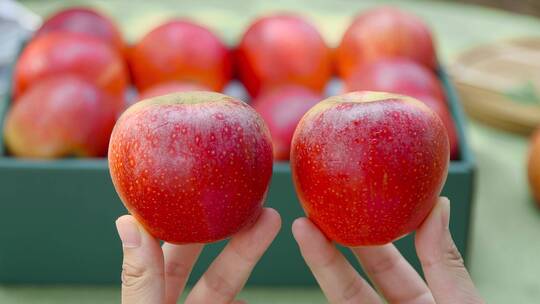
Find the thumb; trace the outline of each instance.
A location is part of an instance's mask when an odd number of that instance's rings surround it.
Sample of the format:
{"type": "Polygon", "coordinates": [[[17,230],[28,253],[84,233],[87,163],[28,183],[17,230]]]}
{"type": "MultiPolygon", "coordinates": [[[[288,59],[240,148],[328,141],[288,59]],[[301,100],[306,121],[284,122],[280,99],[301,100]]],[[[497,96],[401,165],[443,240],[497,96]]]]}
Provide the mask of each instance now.
{"type": "Polygon", "coordinates": [[[449,228],[450,204],[449,200],[443,197],[439,199],[435,207],[416,233],[415,243],[419,259],[422,265],[426,280],[437,303],[483,303],[477,292],[468,272],[465,267],[461,256],[452,238],[449,228]]]}
{"type": "Polygon", "coordinates": [[[130,215],[124,215],[116,221],[117,230],[123,246],[122,285],[122,304],[140,304],[163,303],[165,294],[164,283],[163,256],[161,248],[158,241],[145,231],[143,227],[130,215]]]}

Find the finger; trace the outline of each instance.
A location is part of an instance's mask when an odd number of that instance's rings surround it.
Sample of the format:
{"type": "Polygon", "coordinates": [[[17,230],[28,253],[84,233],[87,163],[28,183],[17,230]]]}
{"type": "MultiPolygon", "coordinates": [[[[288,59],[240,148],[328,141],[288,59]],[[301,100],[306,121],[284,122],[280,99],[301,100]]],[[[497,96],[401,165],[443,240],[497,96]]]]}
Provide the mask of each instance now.
{"type": "Polygon", "coordinates": [[[117,228],[123,247],[122,286],[122,304],[138,304],[163,303],[164,297],[163,255],[158,241],[145,231],[131,215],[124,215],[116,221],[117,228]]]}
{"type": "Polygon", "coordinates": [[[340,303],[382,303],[381,299],[371,287],[356,271],[345,258],[308,218],[298,218],[293,224],[292,228],[293,234],[300,248],[301,253],[329,302],[333,304],[340,303]]]}
{"type": "Polygon", "coordinates": [[[229,303],[233,301],[244,285],[257,262],[269,246],[279,231],[281,224],[281,220],[279,214],[273,209],[265,208],[254,225],[241,231],[234,236],[220,254],[214,261],[202,277],[193,288],[185,303],[229,303]]]}
{"type": "Polygon", "coordinates": [[[184,289],[187,281],[194,265],[204,246],[203,244],[174,245],[174,244],[165,243],[162,247],[164,258],[165,292],[165,303],[170,304],[176,303],[179,296],[184,289]]]}
{"type": "Polygon", "coordinates": [[[437,204],[428,217],[417,231],[415,242],[418,256],[422,265],[427,282],[437,303],[482,303],[482,302],[464,265],[463,260],[450,234],[449,227],[450,205],[448,199],[444,198],[440,198],[437,204]]]}
{"type": "Polygon", "coordinates": [[[408,262],[403,257],[393,244],[388,244],[383,246],[361,247],[351,248],[357,257],[366,273],[374,284],[389,303],[435,303],[430,291],[420,276],[408,262]]]}

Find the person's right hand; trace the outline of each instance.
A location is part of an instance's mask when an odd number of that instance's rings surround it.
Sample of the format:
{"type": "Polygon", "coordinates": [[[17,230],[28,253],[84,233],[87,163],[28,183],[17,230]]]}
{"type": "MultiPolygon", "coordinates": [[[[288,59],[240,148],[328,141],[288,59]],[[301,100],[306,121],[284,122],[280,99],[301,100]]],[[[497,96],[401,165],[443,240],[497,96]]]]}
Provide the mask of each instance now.
{"type": "Polygon", "coordinates": [[[484,303],[478,294],[450,234],[449,227],[450,206],[447,198],[441,198],[416,233],[415,243],[417,251],[425,276],[427,284],[392,244],[381,246],[351,248],[369,277],[379,292],[380,296],[358,273],[345,258],[311,221],[306,218],[297,219],[293,224],[293,233],[305,260],[330,303],[383,303],[382,296],[390,303],[452,303],[469,304],[484,303]]]}
{"type": "MultiPolygon", "coordinates": [[[[124,257],[122,275],[122,304],[169,304],[176,303],[179,296],[183,291],[194,264],[203,248],[203,244],[195,244],[177,245],[165,243],[160,247],[159,241],[154,238],[130,215],[124,215],[116,221],[118,232],[122,241],[124,257]]],[[[230,303],[237,304],[246,302],[234,300],[243,287],[257,262],[277,235],[281,225],[281,220],[279,214],[271,208],[264,208],[254,224],[241,230],[233,236],[223,250],[216,258],[188,294],[185,303],[230,303]]]]}

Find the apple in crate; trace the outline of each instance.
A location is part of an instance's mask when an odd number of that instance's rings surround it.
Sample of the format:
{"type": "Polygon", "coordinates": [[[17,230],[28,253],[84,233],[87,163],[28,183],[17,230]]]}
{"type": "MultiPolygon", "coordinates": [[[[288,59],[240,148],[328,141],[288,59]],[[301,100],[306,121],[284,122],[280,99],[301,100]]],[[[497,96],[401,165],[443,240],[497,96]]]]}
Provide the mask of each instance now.
{"type": "Polygon", "coordinates": [[[374,91],[380,91],[407,95],[421,93],[430,95],[440,100],[445,100],[445,96],[444,91],[436,75],[430,70],[408,59],[400,58],[389,58],[356,67],[348,77],[344,81],[345,90],[349,92],[365,90],[374,91]]]}
{"type": "Polygon", "coordinates": [[[139,100],[142,100],[150,98],[178,92],[199,91],[212,91],[206,86],[201,84],[190,82],[171,81],[168,82],[157,84],[143,91],[139,96],[139,100]]]}
{"type": "Polygon", "coordinates": [[[116,110],[117,102],[93,84],[74,76],[64,75],[49,78],[34,85],[18,98],[7,113],[4,128],[4,136],[7,148],[13,156],[32,158],[53,158],[67,156],[96,157],[106,155],[110,135],[116,120],[117,114],[116,110]]]}
{"type": "Polygon", "coordinates": [[[156,28],[142,38],[130,51],[130,65],[135,84],[140,91],[146,90],[150,87],[157,84],[170,81],[176,81],[195,82],[208,87],[215,91],[221,91],[232,77],[232,59],[229,51],[219,38],[206,28],[202,26],[186,20],[173,20],[156,28]]]}
{"type": "MultiPolygon", "coordinates": [[[[14,74],[14,94],[16,98],[36,83],[51,76],[62,74],[73,74],[85,79],[97,85],[107,93],[116,96],[123,96],[128,82],[127,70],[121,55],[102,40],[84,34],[65,32],[54,32],[41,35],[30,41],[22,53],[15,67],[14,74]]],[[[122,99],[118,97],[119,104],[123,103],[122,99]]]]}
{"type": "Polygon", "coordinates": [[[430,69],[435,69],[437,64],[435,51],[431,32],[427,25],[418,17],[393,7],[381,7],[364,12],[356,17],[346,31],[336,52],[336,56],[339,73],[342,77],[348,77],[353,70],[358,66],[383,58],[403,57],[414,61],[430,69]]]}
{"type": "Polygon", "coordinates": [[[35,35],[36,37],[47,33],[54,32],[63,31],[79,33],[89,35],[104,41],[122,53],[124,52],[125,46],[120,31],[111,19],[92,9],[81,7],[72,7],[58,12],[46,19],[35,35]]]}
{"type": "Polygon", "coordinates": [[[261,18],[255,21],[244,34],[235,52],[239,77],[252,97],[256,97],[261,91],[286,84],[295,84],[304,86],[320,93],[324,88],[331,75],[332,70],[331,53],[320,34],[315,27],[297,15],[289,14],[279,14],[261,18]]]}
{"type": "Polygon", "coordinates": [[[381,92],[354,92],[325,99],[310,110],[301,120],[294,134],[291,151],[292,176],[301,204],[309,218],[332,240],[347,246],[358,246],[381,245],[391,242],[415,230],[422,222],[433,207],[446,179],[449,160],[449,150],[448,137],[444,126],[439,117],[425,105],[413,98],[381,92]]]}
{"type": "Polygon", "coordinates": [[[122,114],[113,131],[109,147],[109,168],[114,185],[121,199],[127,208],[153,236],[164,241],[177,244],[214,242],[228,237],[255,220],[261,212],[272,173],[272,144],[268,129],[260,117],[249,105],[222,94],[209,92],[183,92],[152,98],[136,103],[122,114]]]}
{"type": "Polygon", "coordinates": [[[273,145],[274,159],[279,160],[288,160],[289,158],[291,141],[295,130],[298,123],[304,114],[313,106],[323,99],[321,95],[309,89],[299,86],[286,86],[261,94],[254,102],[254,108],[260,114],[267,124],[272,138],[273,145]]]}

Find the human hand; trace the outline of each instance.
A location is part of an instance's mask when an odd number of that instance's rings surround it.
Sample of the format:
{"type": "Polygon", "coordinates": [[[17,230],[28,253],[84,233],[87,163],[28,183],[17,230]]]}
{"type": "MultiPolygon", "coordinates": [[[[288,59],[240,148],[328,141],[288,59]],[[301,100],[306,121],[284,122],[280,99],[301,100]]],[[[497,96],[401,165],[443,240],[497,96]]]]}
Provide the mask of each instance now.
{"type": "Polygon", "coordinates": [[[440,198],[433,210],[416,232],[415,245],[427,283],[419,275],[392,244],[381,246],[351,248],[380,295],[360,276],[346,259],[312,222],[305,218],[297,219],[293,224],[292,230],[304,258],[330,303],[383,303],[381,296],[389,303],[484,303],[478,294],[450,234],[449,227],[450,206],[447,198],[440,198]]]}
{"type": "MultiPolygon", "coordinates": [[[[122,242],[124,258],[122,270],[122,304],[165,304],[176,303],[184,288],[193,266],[203,248],[203,244],[176,245],[165,243],[160,247],[159,241],[155,239],[130,215],[124,215],[115,222],[122,242]]],[[[244,303],[235,300],[248,278],[253,268],[276,236],[281,226],[281,220],[279,215],[274,209],[264,208],[258,220],[251,226],[246,228],[234,235],[223,250],[192,289],[187,297],[185,303],[244,303]]]]}

